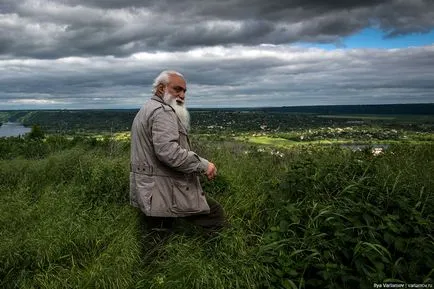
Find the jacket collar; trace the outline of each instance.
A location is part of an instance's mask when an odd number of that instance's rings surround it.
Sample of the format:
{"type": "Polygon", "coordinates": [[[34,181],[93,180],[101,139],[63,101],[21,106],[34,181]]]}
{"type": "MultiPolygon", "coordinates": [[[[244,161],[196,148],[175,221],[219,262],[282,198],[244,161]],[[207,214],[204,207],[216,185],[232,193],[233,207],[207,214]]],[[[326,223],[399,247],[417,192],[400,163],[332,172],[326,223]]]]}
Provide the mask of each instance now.
{"type": "MultiPolygon", "coordinates": [[[[171,106],[167,104],[159,97],[155,95],[154,94],[151,98],[151,99],[159,102],[169,107],[175,112],[174,108],[171,106]]],[[[175,113],[176,116],[178,120],[178,124],[180,124],[182,128],[183,128],[186,133],[187,131],[186,127],[184,127],[184,126],[180,120],[177,114],[175,113]]]]}
{"type": "Polygon", "coordinates": [[[150,98],[153,100],[155,100],[161,103],[164,103],[165,104],[163,100],[159,97],[155,95],[154,95],[150,98]]]}
{"type": "Polygon", "coordinates": [[[170,108],[174,111],[175,111],[173,107],[170,105],[166,103],[162,100],[163,99],[155,95],[154,94],[151,98],[151,100],[154,100],[161,103],[166,106],[170,108]]]}

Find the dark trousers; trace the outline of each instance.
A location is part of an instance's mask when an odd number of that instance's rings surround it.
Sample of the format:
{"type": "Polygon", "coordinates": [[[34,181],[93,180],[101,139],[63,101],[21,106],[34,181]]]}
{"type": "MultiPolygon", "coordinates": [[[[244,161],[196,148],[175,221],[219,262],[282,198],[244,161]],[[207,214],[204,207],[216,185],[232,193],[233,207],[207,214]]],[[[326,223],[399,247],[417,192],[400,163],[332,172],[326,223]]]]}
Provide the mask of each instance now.
{"type": "Polygon", "coordinates": [[[174,225],[175,221],[184,220],[202,228],[207,231],[217,231],[226,226],[226,221],[223,208],[217,201],[207,196],[207,202],[210,208],[210,214],[201,214],[193,215],[185,217],[152,217],[143,215],[144,220],[146,228],[151,229],[172,229],[174,225]]]}

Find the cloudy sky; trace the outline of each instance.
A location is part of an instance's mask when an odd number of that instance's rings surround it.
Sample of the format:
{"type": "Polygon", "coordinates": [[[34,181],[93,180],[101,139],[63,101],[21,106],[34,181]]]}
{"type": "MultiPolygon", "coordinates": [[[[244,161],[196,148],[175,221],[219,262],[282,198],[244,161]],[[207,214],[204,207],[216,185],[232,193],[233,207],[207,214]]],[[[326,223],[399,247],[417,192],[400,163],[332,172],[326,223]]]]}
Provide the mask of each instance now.
{"type": "Polygon", "coordinates": [[[230,107],[353,104],[434,103],[434,0],[428,0],[302,0],[228,0],[210,1],[188,0],[53,0],[0,0],[0,109],[52,109],[137,108],[151,95],[151,83],[162,69],[175,69],[184,74],[188,85],[187,104],[191,107],[230,107]]]}

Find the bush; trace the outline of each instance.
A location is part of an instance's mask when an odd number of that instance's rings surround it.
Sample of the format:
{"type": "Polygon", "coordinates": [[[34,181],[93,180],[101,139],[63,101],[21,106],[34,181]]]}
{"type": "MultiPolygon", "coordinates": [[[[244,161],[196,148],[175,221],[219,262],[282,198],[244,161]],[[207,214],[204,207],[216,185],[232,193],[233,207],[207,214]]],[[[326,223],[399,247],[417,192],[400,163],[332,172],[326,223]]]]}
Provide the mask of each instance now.
{"type": "Polygon", "coordinates": [[[350,153],[339,152],[335,149],[312,151],[309,155],[290,164],[286,175],[279,184],[275,185],[269,196],[274,200],[273,208],[269,210],[270,226],[260,252],[266,265],[274,268],[274,286],[283,286],[282,281],[308,288],[371,288],[373,283],[381,283],[387,280],[409,283],[432,282],[431,271],[434,265],[434,244],[429,240],[433,225],[433,213],[434,201],[429,191],[433,184],[431,175],[433,168],[432,160],[429,167],[418,161],[422,157],[432,159],[432,146],[424,146],[414,153],[414,148],[397,147],[380,157],[373,157],[368,152],[350,153]]]}
{"type": "Polygon", "coordinates": [[[27,136],[29,139],[34,140],[41,140],[43,139],[45,135],[43,131],[40,126],[35,124],[34,126],[33,124],[30,132],[27,136]]]}

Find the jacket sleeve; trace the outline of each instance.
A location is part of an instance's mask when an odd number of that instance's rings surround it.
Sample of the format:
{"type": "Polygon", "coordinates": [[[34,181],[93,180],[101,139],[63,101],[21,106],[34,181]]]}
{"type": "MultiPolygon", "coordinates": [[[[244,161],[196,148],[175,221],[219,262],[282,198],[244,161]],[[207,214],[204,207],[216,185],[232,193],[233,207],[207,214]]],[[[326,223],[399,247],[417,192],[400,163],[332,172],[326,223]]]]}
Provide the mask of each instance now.
{"type": "Polygon", "coordinates": [[[195,172],[202,173],[206,172],[208,165],[208,160],[200,157],[195,153],[184,148],[179,145],[179,135],[177,119],[175,113],[164,109],[160,109],[154,114],[152,126],[152,138],[155,154],[160,161],[166,165],[178,171],[185,173],[191,173],[195,172]]]}

